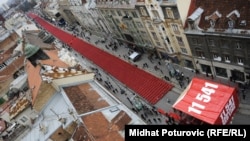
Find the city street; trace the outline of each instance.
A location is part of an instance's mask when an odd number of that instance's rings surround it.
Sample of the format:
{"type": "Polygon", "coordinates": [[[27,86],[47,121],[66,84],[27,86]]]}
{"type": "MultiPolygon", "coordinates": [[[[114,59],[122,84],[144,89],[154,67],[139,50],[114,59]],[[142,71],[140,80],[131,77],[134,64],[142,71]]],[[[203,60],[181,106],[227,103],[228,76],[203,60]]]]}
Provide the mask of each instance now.
{"type": "MultiPolygon", "coordinates": [[[[155,114],[151,113],[146,109],[154,109],[154,107],[164,110],[166,112],[172,112],[172,105],[176,100],[188,84],[189,81],[194,77],[199,77],[210,80],[213,78],[208,78],[202,74],[197,74],[192,70],[187,68],[183,68],[179,66],[174,64],[170,64],[170,62],[165,62],[161,60],[153,58],[154,59],[149,59],[147,55],[143,54],[139,60],[135,62],[131,61],[128,56],[130,55],[131,51],[129,48],[124,45],[119,45],[115,48],[109,45],[117,42],[109,36],[105,42],[101,42],[99,37],[94,36],[89,33],[83,32],[79,26],[73,31],[67,31],[69,32],[78,36],[78,37],[107,52],[144,70],[158,77],[175,85],[175,87],[159,101],[155,105],[151,105],[138,96],[131,90],[126,87],[117,80],[105,72],[105,71],[91,63],[91,60],[88,60],[76,52],[72,52],[75,56],[83,65],[87,66],[93,70],[96,74],[96,79],[105,87],[132,110],[140,115],[144,120],[150,124],[165,124],[166,117],[160,114],[155,114]],[[167,65],[170,65],[176,70],[181,73],[186,77],[188,76],[188,80],[184,79],[181,85],[175,77],[171,77],[169,72],[171,71],[167,65]],[[138,106],[130,101],[136,99],[134,98],[138,98],[138,103],[147,107],[142,110],[138,110],[138,106]]],[[[233,120],[232,124],[250,124],[250,116],[246,114],[241,114],[239,111],[235,116],[233,120]]],[[[214,78],[214,81],[228,85],[234,86],[235,84],[229,81],[218,78],[214,78]]],[[[248,97],[243,100],[240,92],[240,99],[243,104],[249,103],[248,101],[250,98],[248,97]]]]}

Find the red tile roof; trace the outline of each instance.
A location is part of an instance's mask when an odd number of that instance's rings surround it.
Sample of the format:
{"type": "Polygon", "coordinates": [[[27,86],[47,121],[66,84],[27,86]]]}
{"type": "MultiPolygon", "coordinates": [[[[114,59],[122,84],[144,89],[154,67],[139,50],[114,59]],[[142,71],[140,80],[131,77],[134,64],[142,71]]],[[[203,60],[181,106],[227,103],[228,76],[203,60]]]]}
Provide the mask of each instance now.
{"type": "Polygon", "coordinates": [[[5,120],[1,119],[0,120],[0,132],[4,131],[6,128],[7,127],[6,124],[5,120]]]}
{"type": "Polygon", "coordinates": [[[78,114],[82,114],[85,113],[102,108],[109,106],[109,105],[106,101],[102,100],[100,102],[100,95],[95,91],[93,91],[92,86],[87,83],[85,84],[81,84],[76,86],[64,87],[64,90],[71,102],[75,108],[78,114]]]}
{"type": "Polygon", "coordinates": [[[28,80],[29,88],[31,89],[32,103],[33,105],[34,103],[36,98],[39,92],[40,87],[42,83],[42,79],[40,75],[41,66],[37,65],[35,68],[28,60],[27,63],[25,67],[26,69],[26,71],[28,75],[28,80]]]}
{"type": "Polygon", "coordinates": [[[101,112],[97,112],[99,113],[94,113],[85,117],[82,118],[83,122],[85,123],[86,127],[91,135],[92,135],[95,140],[96,141],[124,141],[124,138],[119,134],[118,129],[113,127],[114,126],[110,126],[110,123],[104,116],[101,112]]]}
{"type": "Polygon", "coordinates": [[[33,105],[39,92],[40,87],[42,83],[42,78],[40,73],[42,64],[43,65],[48,65],[52,67],[57,67],[68,68],[69,66],[58,58],[57,54],[57,50],[44,50],[44,52],[48,55],[50,59],[44,60],[40,60],[40,65],[37,65],[35,68],[28,60],[26,65],[26,67],[25,65],[27,71],[28,77],[28,83],[31,90],[32,96],[32,103],[33,105]]]}
{"type": "MultiPolygon", "coordinates": [[[[82,138],[84,137],[78,135],[81,130],[81,135],[82,135],[87,139],[98,141],[122,141],[124,140],[122,136],[120,135],[118,131],[123,130],[125,126],[124,125],[129,123],[132,119],[123,111],[122,111],[116,115],[112,120],[111,122],[108,121],[104,115],[100,112],[95,113],[88,115],[83,116],[82,119],[86,127],[87,131],[83,128],[79,128],[80,131],[79,131],[75,134],[73,138],[76,139],[82,138]]],[[[100,100],[100,95],[92,88],[90,84],[86,83],[75,86],[64,87],[64,90],[71,102],[75,108],[78,114],[82,114],[109,106],[109,104],[104,100],[100,100]]]]}
{"type": "Polygon", "coordinates": [[[11,55],[14,49],[14,47],[13,47],[11,48],[10,48],[6,50],[5,50],[1,53],[0,54],[0,64],[1,64],[9,58],[10,58],[11,55]]]}
{"type": "MultiPolygon", "coordinates": [[[[1,71],[0,72],[0,76],[1,76],[13,77],[13,74],[22,67],[23,67],[25,57],[23,56],[20,57],[15,60],[4,69],[1,71]]],[[[7,77],[2,77],[2,78],[0,77],[0,81],[0,83],[2,79],[7,79],[5,78],[7,77]]]]}
{"type": "Polygon", "coordinates": [[[66,68],[70,66],[61,60],[60,59],[58,56],[58,51],[56,50],[44,50],[44,52],[48,55],[50,59],[44,60],[40,60],[39,62],[44,65],[54,66],[59,67],[66,68]]]}
{"type": "Polygon", "coordinates": [[[226,16],[228,15],[235,10],[239,11],[240,17],[237,18],[233,13],[231,16],[232,19],[235,19],[235,27],[233,28],[240,29],[249,29],[250,27],[250,9],[249,11],[250,5],[250,1],[248,0],[193,0],[193,4],[191,4],[189,15],[189,16],[199,7],[205,10],[201,16],[201,19],[199,25],[200,28],[205,29],[210,27],[210,23],[209,20],[205,20],[205,17],[208,16],[212,15],[215,11],[217,11],[222,14],[222,17],[218,19],[216,23],[214,28],[217,29],[228,29],[228,25],[227,21],[229,20],[229,17],[226,16]],[[244,26],[240,25],[241,20],[242,21],[245,20],[246,22],[246,26],[244,26]]]}

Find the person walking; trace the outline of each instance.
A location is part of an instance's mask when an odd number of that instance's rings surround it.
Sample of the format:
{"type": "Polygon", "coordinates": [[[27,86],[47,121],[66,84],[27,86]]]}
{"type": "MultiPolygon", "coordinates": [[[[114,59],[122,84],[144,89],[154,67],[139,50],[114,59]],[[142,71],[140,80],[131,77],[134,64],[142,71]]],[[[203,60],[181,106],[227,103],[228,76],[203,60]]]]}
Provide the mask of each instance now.
{"type": "Polygon", "coordinates": [[[242,97],[243,95],[243,100],[247,99],[246,98],[246,96],[244,92],[243,94],[242,97]]]}

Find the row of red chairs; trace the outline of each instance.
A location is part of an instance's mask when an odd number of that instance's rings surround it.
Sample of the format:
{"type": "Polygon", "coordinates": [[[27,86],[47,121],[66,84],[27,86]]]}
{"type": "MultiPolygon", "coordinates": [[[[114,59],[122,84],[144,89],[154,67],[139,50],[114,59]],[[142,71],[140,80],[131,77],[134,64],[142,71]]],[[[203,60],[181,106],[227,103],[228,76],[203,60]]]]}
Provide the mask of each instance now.
{"type": "Polygon", "coordinates": [[[58,28],[47,22],[38,16],[33,14],[28,14],[32,18],[46,30],[63,42],[69,45],[75,50],[80,53],[85,57],[90,60],[95,64],[107,72],[122,83],[135,92],[150,103],[153,104],[157,102],[166,94],[172,89],[173,85],[168,83],[161,79],[132,65],[125,61],[120,59],[119,58],[108,53],[92,45],[73,35],[58,28]]]}

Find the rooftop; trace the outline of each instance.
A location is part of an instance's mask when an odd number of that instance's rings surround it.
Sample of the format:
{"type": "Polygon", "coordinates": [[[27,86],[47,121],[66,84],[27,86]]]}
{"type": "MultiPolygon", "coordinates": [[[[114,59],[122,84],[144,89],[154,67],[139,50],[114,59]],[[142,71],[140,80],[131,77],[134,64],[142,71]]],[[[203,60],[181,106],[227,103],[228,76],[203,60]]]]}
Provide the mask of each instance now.
{"type": "Polygon", "coordinates": [[[32,141],[37,140],[38,137],[41,140],[45,140],[49,138],[65,138],[69,137],[78,138],[83,138],[78,134],[80,134],[92,140],[108,141],[112,140],[123,141],[124,139],[124,130],[125,124],[145,124],[142,120],[129,109],[124,105],[122,104],[103,88],[103,87],[93,80],[77,85],[67,84],[70,86],[62,87],[60,94],[58,91],[46,105],[42,111],[37,121],[33,126],[32,129],[22,140],[28,141],[32,141]],[[66,132],[66,130],[73,122],[77,122],[77,126],[75,126],[75,132],[67,136],[70,132],[66,132]],[[60,117],[65,119],[65,123],[63,124],[59,121],[60,117]],[[65,134],[55,134],[60,132],[65,134]],[[47,130],[41,130],[41,128],[45,129],[47,130]]]}
{"type": "Polygon", "coordinates": [[[81,84],[75,86],[65,87],[64,90],[69,99],[75,107],[76,111],[82,119],[83,122],[89,132],[88,137],[96,140],[105,141],[115,140],[120,141],[124,140],[124,128],[126,124],[146,124],[142,120],[135,115],[132,111],[122,104],[108,93],[103,90],[97,83],[93,81],[93,82],[81,84]]]}
{"type": "MultiPolygon", "coordinates": [[[[124,140],[124,124],[146,124],[140,118],[124,105],[122,104],[94,79],[94,74],[84,69],[77,64],[74,67],[62,61],[59,54],[58,56],[59,51],[51,48],[49,49],[45,48],[40,48],[48,55],[50,59],[44,60],[39,60],[38,65],[33,66],[29,60],[25,60],[25,70],[28,76],[27,78],[29,87],[30,89],[18,98],[7,105],[9,107],[4,111],[10,113],[10,119],[16,119],[20,124],[23,117],[27,117],[28,122],[25,123],[25,127],[31,127],[30,131],[27,129],[20,131],[13,128],[13,132],[23,133],[20,140],[30,141],[51,139],[62,140],[71,138],[78,139],[82,137],[84,131],[87,135],[83,137],[93,140],[100,140],[104,141],[117,140],[124,140]],[[32,108],[26,108],[31,106],[32,104],[32,108]]],[[[74,59],[68,53],[68,59],[74,59]]],[[[34,32],[34,34],[29,31],[28,35],[36,35],[34,32]]],[[[29,39],[26,35],[25,39],[29,39]]],[[[21,64],[23,65],[24,60],[21,64]]]]}
{"type": "Polygon", "coordinates": [[[198,23],[199,28],[206,30],[204,31],[213,32],[220,32],[242,34],[247,34],[250,27],[250,11],[248,10],[250,6],[250,1],[242,0],[223,0],[219,1],[215,0],[193,0],[193,2],[190,7],[189,15],[192,20],[194,20],[192,15],[196,14],[195,13],[199,14],[199,25],[198,23]],[[200,13],[196,12],[200,11],[200,13]]]}

